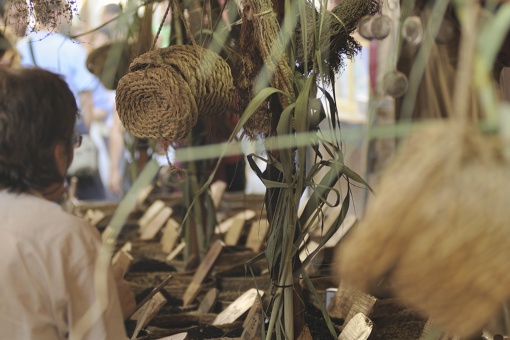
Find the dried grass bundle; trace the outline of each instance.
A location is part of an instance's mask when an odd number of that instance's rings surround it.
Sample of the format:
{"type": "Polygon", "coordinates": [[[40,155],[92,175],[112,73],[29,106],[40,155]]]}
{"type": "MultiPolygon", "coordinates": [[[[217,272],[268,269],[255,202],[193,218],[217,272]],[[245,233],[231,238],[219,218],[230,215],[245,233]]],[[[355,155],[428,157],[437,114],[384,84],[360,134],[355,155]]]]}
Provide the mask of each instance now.
{"type": "Polygon", "coordinates": [[[119,117],[128,131],[141,138],[161,138],[174,141],[185,138],[196,123],[199,116],[215,115],[224,113],[231,104],[234,90],[230,69],[225,61],[212,51],[194,45],[192,46],[173,46],[148,52],[135,59],[130,66],[130,72],[119,81],[116,100],[119,117]]]}
{"type": "Polygon", "coordinates": [[[305,8],[307,28],[306,26],[307,41],[306,54],[304,50],[303,36],[304,32],[300,19],[296,30],[297,60],[302,65],[306,57],[309,62],[313,59],[315,50],[320,50],[323,61],[334,71],[338,72],[343,65],[343,57],[353,58],[357,54],[361,48],[360,44],[350,35],[356,29],[359,21],[363,16],[375,14],[379,8],[379,3],[375,0],[344,0],[331,11],[324,10],[321,33],[318,40],[315,39],[320,28],[319,14],[312,3],[306,2],[305,8]]]}
{"type": "MultiPolygon", "coordinates": [[[[242,20],[240,43],[240,56],[237,62],[238,64],[239,74],[237,83],[239,97],[238,108],[241,112],[245,110],[253,96],[252,87],[258,74],[262,69],[264,62],[254,43],[254,26],[252,20],[242,20]]],[[[246,123],[244,128],[248,137],[253,139],[260,135],[268,135],[270,131],[270,127],[272,116],[267,107],[259,107],[257,111],[253,113],[251,117],[246,123]]]]}
{"type": "Polygon", "coordinates": [[[339,254],[340,272],[342,279],[363,290],[367,290],[385,277],[391,282],[396,294],[409,304],[421,310],[446,331],[456,335],[467,336],[479,331],[510,295],[510,272],[508,268],[508,250],[510,246],[510,210],[507,205],[510,200],[510,190],[507,183],[510,176],[510,166],[502,154],[501,146],[496,138],[482,135],[473,129],[466,129],[457,122],[439,121],[411,136],[381,180],[379,189],[356,233],[345,243],[339,254]]]}
{"type": "MultiPolygon", "coordinates": [[[[277,15],[270,0],[262,0],[258,1],[246,0],[243,5],[242,22],[240,42],[241,51],[240,64],[245,71],[241,72],[239,81],[240,85],[239,92],[240,97],[239,108],[242,112],[256,94],[257,89],[253,88],[261,71],[266,72],[265,76],[269,81],[270,85],[294,97],[293,74],[289,64],[289,59],[279,38],[280,26],[277,15]]],[[[248,136],[252,137],[269,134],[271,127],[271,122],[276,119],[269,108],[269,101],[264,106],[255,111],[244,127],[248,136]]],[[[287,96],[277,95],[282,108],[286,108],[291,102],[287,96]]]]}

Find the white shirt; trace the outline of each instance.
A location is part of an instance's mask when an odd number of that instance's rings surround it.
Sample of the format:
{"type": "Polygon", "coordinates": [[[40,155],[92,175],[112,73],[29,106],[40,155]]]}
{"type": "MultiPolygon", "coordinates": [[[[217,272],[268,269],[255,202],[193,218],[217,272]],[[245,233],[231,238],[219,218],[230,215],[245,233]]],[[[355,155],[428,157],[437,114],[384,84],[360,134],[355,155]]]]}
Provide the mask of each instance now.
{"type": "MultiPolygon", "coordinates": [[[[96,230],[85,221],[66,213],[56,204],[39,197],[27,194],[16,194],[1,190],[0,197],[0,338],[30,340],[67,339],[73,327],[96,299],[94,284],[94,274],[95,262],[101,245],[99,235],[96,230]]],[[[111,269],[108,274],[108,308],[87,333],[84,339],[96,340],[107,339],[126,339],[121,309],[111,269]]]]}

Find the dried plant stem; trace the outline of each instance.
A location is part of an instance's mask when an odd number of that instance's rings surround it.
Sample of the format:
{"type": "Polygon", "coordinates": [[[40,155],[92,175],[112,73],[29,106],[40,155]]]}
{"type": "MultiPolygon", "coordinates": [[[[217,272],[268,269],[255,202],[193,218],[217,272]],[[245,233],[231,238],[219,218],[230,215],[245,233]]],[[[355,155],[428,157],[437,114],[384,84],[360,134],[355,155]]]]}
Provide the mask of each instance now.
{"type": "Polygon", "coordinates": [[[471,84],[474,56],[477,39],[477,33],[479,22],[479,6],[478,1],[472,0],[467,0],[462,2],[459,6],[462,30],[460,47],[459,52],[459,61],[456,74],[455,89],[453,97],[454,116],[458,118],[465,118],[462,120],[466,121],[468,117],[468,112],[471,84]]]}

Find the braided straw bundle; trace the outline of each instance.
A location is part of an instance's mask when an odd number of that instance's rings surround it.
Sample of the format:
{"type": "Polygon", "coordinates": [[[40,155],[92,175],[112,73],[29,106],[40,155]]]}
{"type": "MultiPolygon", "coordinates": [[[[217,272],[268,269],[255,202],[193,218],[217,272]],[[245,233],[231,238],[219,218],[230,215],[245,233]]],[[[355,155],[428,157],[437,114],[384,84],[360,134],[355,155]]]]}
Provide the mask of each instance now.
{"type": "Polygon", "coordinates": [[[130,72],[119,81],[116,100],[119,116],[126,129],[139,138],[162,138],[168,140],[177,140],[185,138],[196,123],[199,115],[204,116],[224,113],[231,104],[234,90],[230,69],[224,60],[216,54],[199,46],[173,46],[148,52],[135,59],[130,66],[130,72]]]}
{"type": "Polygon", "coordinates": [[[440,121],[411,136],[381,180],[379,189],[356,233],[344,244],[339,253],[340,271],[343,280],[362,290],[368,290],[384,277],[389,280],[397,295],[410,305],[419,308],[444,330],[458,336],[468,336],[480,330],[510,295],[510,272],[508,265],[510,242],[510,217],[508,180],[510,176],[510,166],[503,156],[500,144],[493,138],[481,135],[474,130],[467,130],[455,123],[440,121]]]}
{"type": "Polygon", "coordinates": [[[167,65],[170,65],[178,70],[183,76],[190,86],[193,95],[196,99],[199,115],[211,115],[222,114],[231,105],[233,97],[233,81],[230,68],[225,60],[212,51],[197,45],[180,45],[169,48],[160,49],[160,54],[167,65]]]}
{"type": "Polygon", "coordinates": [[[116,101],[119,117],[126,129],[138,138],[161,138],[174,141],[185,138],[196,123],[198,115],[196,104],[189,87],[176,70],[166,67],[149,68],[128,73],[119,82],[117,90],[116,101]]]}

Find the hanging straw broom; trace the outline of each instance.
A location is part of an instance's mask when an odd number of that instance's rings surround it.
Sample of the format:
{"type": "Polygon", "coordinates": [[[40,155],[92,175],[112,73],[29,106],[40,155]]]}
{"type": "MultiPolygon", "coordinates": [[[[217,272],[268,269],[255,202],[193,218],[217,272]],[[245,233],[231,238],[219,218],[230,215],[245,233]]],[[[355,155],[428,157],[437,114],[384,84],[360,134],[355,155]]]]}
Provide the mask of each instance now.
{"type": "Polygon", "coordinates": [[[496,139],[484,135],[456,121],[449,122],[439,121],[411,136],[383,177],[377,194],[369,206],[358,230],[339,252],[341,278],[362,290],[368,290],[385,277],[389,280],[397,296],[427,314],[441,327],[452,334],[468,336],[479,330],[496,313],[503,302],[510,297],[510,271],[508,265],[510,242],[510,218],[508,181],[510,177],[510,164],[503,156],[502,148],[496,139]]]}

